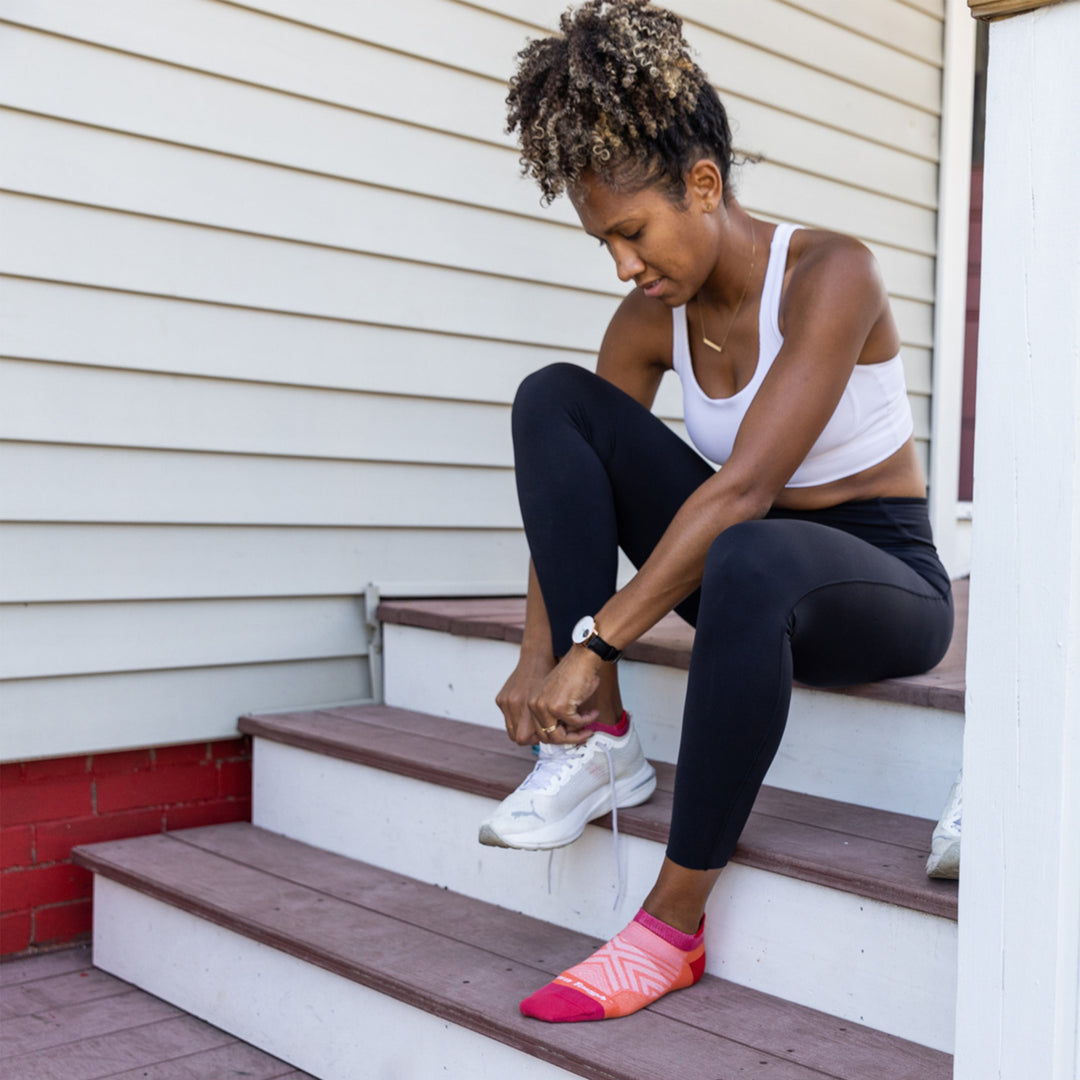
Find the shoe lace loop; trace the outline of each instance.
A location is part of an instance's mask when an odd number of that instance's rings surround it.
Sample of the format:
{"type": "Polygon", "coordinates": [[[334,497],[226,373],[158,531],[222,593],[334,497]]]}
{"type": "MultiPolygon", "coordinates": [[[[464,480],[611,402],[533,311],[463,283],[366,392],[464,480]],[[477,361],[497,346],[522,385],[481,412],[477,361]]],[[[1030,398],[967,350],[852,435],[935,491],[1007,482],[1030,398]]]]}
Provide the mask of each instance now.
{"type": "MultiPolygon", "coordinates": [[[[541,743],[538,750],[538,760],[531,773],[520,786],[519,790],[546,790],[556,785],[567,773],[573,761],[586,755],[588,744],[559,744],[541,743]]],[[[617,891],[613,909],[617,909],[622,900],[625,889],[625,878],[619,843],[618,816],[615,763],[611,748],[603,741],[597,739],[596,744],[604,754],[608,765],[612,825],[613,849],[617,875],[617,891]]],[[[551,894],[552,851],[549,856],[548,867],[548,893],[551,894]]]]}
{"type": "Polygon", "coordinates": [[[625,887],[624,874],[619,845],[618,818],[618,810],[616,796],[615,767],[610,747],[601,742],[600,747],[603,751],[608,762],[614,855],[617,874],[617,892],[613,907],[613,911],[617,909],[622,899],[625,887]]]}
{"type": "Polygon", "coordinates": [[[574,758],[582,756],[584,752],[581,747],[569,744],[540,744],[538,760],[531,773],[520,786],[520,790],[543,790],[558,782],[563,776],[574,758]]]}

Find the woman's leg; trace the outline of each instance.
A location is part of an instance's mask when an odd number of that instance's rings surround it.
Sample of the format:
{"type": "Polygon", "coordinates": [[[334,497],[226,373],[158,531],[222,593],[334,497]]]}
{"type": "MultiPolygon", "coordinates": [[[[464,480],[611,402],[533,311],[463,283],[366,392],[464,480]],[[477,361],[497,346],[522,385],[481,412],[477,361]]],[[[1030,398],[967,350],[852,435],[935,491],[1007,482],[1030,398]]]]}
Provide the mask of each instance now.
{"type": "Polygon", "coordinates": [[[846,685],[923,672],[938,662],[949,645],[952,629],[951,600],[898,558],[840,530],[807,521],[786,519],[745,522],[726,530],[713,545],[706,563],[683,722],[668,857],[681,867],[702,871],[722,867],[730,858],[784,730],[793,677],[816,686],[846,685]]]}
{"type": "MultiPolygon", "coordinates": [[[[513,416],[516,469],[523,519],[543,602],[551,628],[552,650],[556,658],[571,649],[571,628],[582,616],[595,613],[615,591],[618,546],[635,562],[643,562],[683,502],[713,470],[655,416],[611,383],[573,365],[559,364],[536,373],[524,381],[516,398],[513,416]]],[[[578,753],[572,745],[542,743],[535,771],[480,824],[480,843],[526,848],[551,848],[573,842],[589,821],[613,809],[644,803],[655,789],[655,771],[645,758],[637,734],[622,711],[615,664],[603,665],[598,690],[580,708],[595,715],[578,753]]]]}
{"type": "MultiPolygon", "coordinates": [[[[516,478],[525,531],[551,625],[554,651],[558,657],[569,649],[571,628],[580,617],[596,612],[616,590],[617,550],[620,546],[637,566],[643,563],[686,498],[713,474],[713,468],[648,410],[606,380],[571,364],[556,364],[530,375],[521,385],[514,405],[513,420],[516,478]]],[[[692,622],[696,611],[696,594],[677,609],[692,622]]]]}
{"type": "Polygon", "coordinates": [[[706,901],[723,865],[728,861],[783,733],[793,676],[822,686],[850,683],[925,671],[943,656],[952,633],[952,601],[894,556],[840,530],[801,520],[767,520],[737,524],[717,539],[707,560],[685,709],[669,847],[658,881],[633,922],[593,956],[566,972],[521,1004],[524,1014],[556,1022],[607,1018],[638,1010],[673,989],[693,985],[704,970],[703,920],[706,901]]]}

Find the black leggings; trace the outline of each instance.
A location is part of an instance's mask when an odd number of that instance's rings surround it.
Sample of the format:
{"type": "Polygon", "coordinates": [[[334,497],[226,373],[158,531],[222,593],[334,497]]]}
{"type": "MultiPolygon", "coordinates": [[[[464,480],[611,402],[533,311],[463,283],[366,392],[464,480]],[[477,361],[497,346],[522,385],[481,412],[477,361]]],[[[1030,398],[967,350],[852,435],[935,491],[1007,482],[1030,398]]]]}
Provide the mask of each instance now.
{"type": "MultiPolygon", "coordinates": [[[[824,688],[925,672],[943,657],[951,637],[953,617],[949,580],[934,550],[924,499],[890,498],[851,502],[819,511],[772,511],[765,517],[727,528],[710,546],[701,587],[675,609],[696,628],[683,719],[668,855],[676,864],[693,869],[719,868],[729,860],[784,731],[793,679],[824,688]]],[[[556,364],[526,377],[514,401],[513,424],[517,486],[526,533],[551,626],[555,655],[568,651],[572,626],[583,615],[595,613],[615,592],[618,546],[640,567],[688,496],[713,474],[713,468],[645,408],[610,383],[572,364],[556,364]]]]}

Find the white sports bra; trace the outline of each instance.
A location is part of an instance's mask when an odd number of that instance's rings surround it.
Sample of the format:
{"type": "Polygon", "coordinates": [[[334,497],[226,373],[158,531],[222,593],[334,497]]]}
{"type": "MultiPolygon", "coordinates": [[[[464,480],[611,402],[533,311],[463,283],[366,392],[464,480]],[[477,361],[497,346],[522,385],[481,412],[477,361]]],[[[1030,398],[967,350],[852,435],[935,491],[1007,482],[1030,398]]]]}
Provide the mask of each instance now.
{"type": "MultiPolygon", "coordinates": [[[[913,419],[907,394],[902,359],[899,353],[889,361],[855,366],[839,403],[823,431],[786,486],[794,488],[816,486],[850,476],[879,463],[897,451],[913,433],[913,419]]],[[[702,455],[720,466],[729,458],[740,425],[755,394],[768,373],[783,342],[778,319],[782,285],[791,235],[799,226],[781,223],[774,231],[759,313],[759,353],[757,366],[749,383],[729,398],[710,398],[701,390],[694,373],[690,353],[685,305],[673,309],[673,365],[683,387],[684,417],[690,439],[702,455]]]]}

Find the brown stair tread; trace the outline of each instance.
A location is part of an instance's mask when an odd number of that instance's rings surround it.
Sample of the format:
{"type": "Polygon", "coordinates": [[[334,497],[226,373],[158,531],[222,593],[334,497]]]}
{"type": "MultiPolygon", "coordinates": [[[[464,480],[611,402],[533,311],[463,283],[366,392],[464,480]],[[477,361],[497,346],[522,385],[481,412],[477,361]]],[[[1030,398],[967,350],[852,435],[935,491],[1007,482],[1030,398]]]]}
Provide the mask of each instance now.
{"type": "Polygon", "coordinates": [[[777,1080],[944,1080],[952,1075],[950,1056],[708,975],[694,990],[673,994],[633,1017],[610,1023],[550,1025],[520,1017],[515,1002],[599,945],[598,940],[306,845],[244,824],[231,824],[76,848],[75,861],[97,873],[210,921],[583,1076],[604,1080],[670,1080],[675,1054],[678,1074],[711,1078],[767,1075],[777,1080]]]}
{"type": "MultiPolygon", "coordinates": [[[[957,918],[957,883],[927,879],[924,870],[933,821],[767,787],[761,791],[735,855],[736,862],[949,919],[957,918]]],[[[392,707],[371,705],[241,718],[239,726],[244,733],[498,800],[514,789],[534,765],[530,750],[512,745],[501,731],[392,707]]],[[[666,844],[670,819],[674,766],[656,761],[659,788],[645,805],[619,811],[619,829],[624,832],[666,844]]],[[[610,828],[610,816],[595,823],[610,828]]]]}
{"type": "MultiPolygon", "coordinates": [[[[455,634],[520,643],[524,625],[525,601],[518,597],[497,598],[389,600],[379,604],[377,615],[380,621],[455,634]]],[[[964,713],[968,580],[953,582],[956,617],[952,644],[942,662],[930,672],[920,675],[834,689],[829,692],[964,713]]],[[[694,630],[676,614],[670,614],[624,651],[627,659],[688,670],[694,630]]]]}

